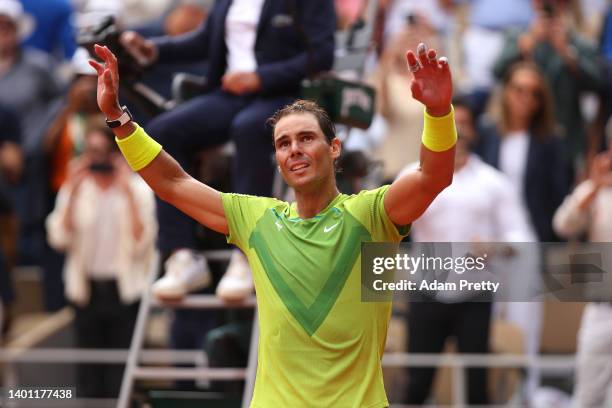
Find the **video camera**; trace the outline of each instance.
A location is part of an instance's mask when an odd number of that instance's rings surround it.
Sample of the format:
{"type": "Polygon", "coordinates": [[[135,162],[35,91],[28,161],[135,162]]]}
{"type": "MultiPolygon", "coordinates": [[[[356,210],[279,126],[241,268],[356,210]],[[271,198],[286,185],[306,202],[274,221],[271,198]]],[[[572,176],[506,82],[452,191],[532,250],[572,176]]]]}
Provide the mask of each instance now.
{"type": "Polygon", "coordinates": [[[80,29],[77,38],[77,43],[88,51],[92,58],[97,59],[94,49],[95,44],[106,46],[117,56],[119,73],[121,79],[120,88],[122,95],[144,113],[150,116],[155,116],[172,108],[174,103],[168,100],[140,81],[146,69],[120,42],[121,31],[118,26],[114,17],[108,15],[100,18],[95,22],[80,29]]]}

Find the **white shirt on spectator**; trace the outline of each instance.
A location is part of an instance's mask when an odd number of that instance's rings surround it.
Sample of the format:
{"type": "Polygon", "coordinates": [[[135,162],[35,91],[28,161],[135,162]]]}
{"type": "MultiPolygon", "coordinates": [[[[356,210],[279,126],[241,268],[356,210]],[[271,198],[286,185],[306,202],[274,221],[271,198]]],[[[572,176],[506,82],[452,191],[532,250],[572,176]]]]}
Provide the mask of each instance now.
{"type": "MultiPolygon", "coordinates": [[[[47,235],[50,246],[59,251],[67,252],[64,267],[65,295],[70,301],[81,306],[86,305],[90,300],[89,281],[92,277],[87,268],[92,267],[93,259],[105,254],[94,255],[92,251],[104,243],[97,241],[101,238],[98,229],[100,217],[99,210],[101,191],[93,180],[86,179],[77,191],[73,215],[74,230],[67,230],[64,222],[71,193],[71,186],[66,184],[59,191],[54,209],[46,220],[47,235]]],[[[142,179],[135,175],[130,178],[129,183],[143,228],[140,238],[136,240],[133,235],[133,220],[127,197],[121,193],[115,202],[112,215],[116,220],[109,222],[117,224],[113,228],[114,236],[105,244],[114,244],[114,258],[112,262],[120,297],[124,304],[132,303],[139,298],[147,286],[150,272],[157,262],[157,252],[154,244],[158,228],[156,219],[154,194],[142,179]]],[[[108,272],[107,268],[100,267],[104,272],[108,272]]]]}
{"type": "Polygon", "coordinates": [[[228,52],[227,59],[227,73],[234,72],[253,72],[257,69],[257,64],[255,56],[255,45],[257,30],[263,4],[263,0],[234,0],[227,14],[225,23],[226,27],[225,39],[228,52]]]}
{"type": "MultiPolygon", "coordinates": [[[[527,132],[522,131],[520,132],[510,133],[505,137],[501,141],[499,156],[499,169],[506,175],[510,182],[511,186],[514,190],[519,198],[520,203],[525,210],[527,205],[524,193],[525,174],[527,163],[529,144],[529,136],[527,132]]],[[[537,235],[533,225],[528,215],[527,217],[528,227],[535,238],[537,235]]]]}
{"type": "MultiPolygon", "coordinates": [[[[583,313],[581,324],[577,337],[576,374],[572,406],[581,407],[610,406],[612,395],[609,391],[612,380],[612,370],[609,364],[598,364],[602,355],[612,354],[612,304],[605,302],[591,302],[586,307],[583,313]]],[[[566,238],[575,238],[588,231],[588,241],[593,242],[612,242],[612,187],[608,186],[601,187],[587,208],[581,209],[580,204],[592,193],[596,187],[592,180],[586,180],[577,186],[571,194],[567,196],[562,204],[557,210],[553,219],[553,226],[557,234],[566,238]]],[[[604,266],[606,254],[604,251],[604,266]]]]}
{"type": "MultiPolygon", "coordinates": [[[[485,163],[476,154],[470,154],[468,161],[461,169],[455,171],[452,184],[441,192],[423,214],[412,224],[411,235],[414,242],[514,242],[523,243],[536,241],[536,237],[530,228],[525,208],[520,204],[519,197],[506,176],[496,169],[485,163]]],[[[525,288],[537,288],[538,247],[523,245],[517,247],[518,254],[510,259],[490,259],[491,267],[497,270],[502,278],[502,288],[507,298],[518,298],[525,293],[525,288]]],[[[517,318],[513,310],[508,311],[508,319],[517,323],[525,332],[539,334],[539,305],[534,303],[536,310],[529,310],[526,323],[517,318]]],[[[454,302],[468,300],[468,293],[440,292],[435,299],[442,302],[454,302]]],[[[527,338],[527,349],[531,351],[537,348],[537,340],[527,338]]],[[[399,177],[408,171],[417,168],[415,164],[404,169],[399,177]]],[[[522,302],[511,302],[510,308],[523,306],[522,302]]],[[[460,276],[455,274],[449,274],[449,282],[460,276]]]]}
{"type": "MultiPolygon", "coordinates": [[[[422,216],[412,224],[412,236],[415,242],[470,242],[474,241],[505,242],[528,242],[536,240],[529,227],[524,209],[519,202],[518,197],[507,178],[497,170],[482,161],[478,156],[471,154],[465,166],[455,172],[452,184],[439,194],[422,216]]],[[[415,166],[409,166],[411,170],[415,166]]],[[[409,170],[405,169],[402,174],[409,170]]]]}
{"type": "Polygon", "coordinates": [[[588,237],[590,242],[612,242],[612,187],[602,187],[594,198],[590,205],[584,210],[580,208],[580,203],[595,190],[595,184],[590,180],[586,180],[577,186],[571,195],[566,197],[563,203],[557,210],[553,219],[553,227],[558,234],[566,238],[576,238],[584,232],[588,232],[588,237]]]}
{"type": "Polygon", "coordinates": [[[119,228],[117,215],[121,209],[121,205],[124,199],[116,187],[112,186],[106,190],[100,190],[96,201],[97,207],[95,214],[95,227],[92,231],[92,235],[89,241],[90,247],[87,251],[92,255],[86,258],[86,271],[92,279],[113,279],[117,277],[117,273],[118,267],[117,262],[118,256],[117,239],[119,228]]]}
{"type": "Polygon", "coordinates": [[[522,131],[521,132],[509,133],[506,137],[502,138],[499,155],[499,168],[509,179],[513,186],[520,195],[523,190],[524,177],[528,152],[529,142],[528,132],[522,131]]]}

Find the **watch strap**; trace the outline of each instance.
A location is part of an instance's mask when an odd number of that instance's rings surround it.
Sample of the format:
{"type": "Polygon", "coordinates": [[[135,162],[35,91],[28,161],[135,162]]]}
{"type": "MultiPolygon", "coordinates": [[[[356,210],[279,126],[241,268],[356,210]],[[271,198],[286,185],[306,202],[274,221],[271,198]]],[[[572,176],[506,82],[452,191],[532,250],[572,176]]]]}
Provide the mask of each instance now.
{"type": "Polygon", "coordinates": [[[119,117],[113,120],[109,120],[107,117],[106,121],[107,125],[111,128],[116,128],[124,125],[133,119],[133,118],[130,112],[127,107],[125,105],[121,107],[121,108],[123,112],[119,117]]]}

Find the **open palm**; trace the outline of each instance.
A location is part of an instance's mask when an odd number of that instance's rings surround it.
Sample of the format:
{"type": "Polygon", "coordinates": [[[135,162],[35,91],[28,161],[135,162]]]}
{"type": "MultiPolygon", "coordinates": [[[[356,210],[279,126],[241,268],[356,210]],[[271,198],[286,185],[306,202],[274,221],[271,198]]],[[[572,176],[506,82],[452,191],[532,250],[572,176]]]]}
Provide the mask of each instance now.
{"type": "Polygon", "coordinates": [[[452,98],[453,89],[450,69],[446,58],[438,58],[436,50],[432,49],[428,50],[425,44],[420,43],[418,47],[416,55],[411,49],[407,52],[406,56],[409,68],[413,73],[414,77],[411,84],[411,89],[413,97],[425,105],[429,113],[443,115],[448,113],[452,98]]]}
{"type": "Polygon", "coordinates": [[[119,81],[119,77],[117,60],[113,53],[105,46],[95,45],[95,54],[105,63],[103,64],[96,61],[90,60],[89,63],[96,71],[98,76],[97,95],[97,100],[100,110],[109,118],[114,118],[122,114],[120,105],[118,101],[119,81]]]}

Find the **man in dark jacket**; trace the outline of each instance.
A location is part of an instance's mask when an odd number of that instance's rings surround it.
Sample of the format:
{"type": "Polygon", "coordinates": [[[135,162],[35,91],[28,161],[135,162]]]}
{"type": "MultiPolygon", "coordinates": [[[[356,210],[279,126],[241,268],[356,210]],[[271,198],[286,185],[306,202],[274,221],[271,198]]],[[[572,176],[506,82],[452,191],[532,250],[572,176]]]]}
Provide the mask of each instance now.
{"type": "MultiPolygon", "coordinates": [[[[180,37],[165,37],[147,40],[132,32],[125,33],[121,41],[144,63],[208,60],[207,84],[205,93],[152,120],[147,129],[184,168],[188,168],[195,152],[232,140],[235,146],[232,173],[232,189],[239,193],[266,196],[271,196],[274,172],[271,157],[273,150],[270,130],[266,125],[266,118],[298,96],[301,81],[310,75],[330,69],[333,63],[336,20],[333,2],[328,0],[219,0],[214,3],[206,22],[193,32],[180,37]]],[[[183,277],[158,282],[153,290],[159,297],[179,297],[195,287],[191,283],[207,282],[202,272],[207,266],[191,251],[177,251],[195,248],[194,222],[168,203],[158,200],[158,216],[160,228],[159,246],[162,253],[175,253],[166,265],[166,275],[183,277]],[[183,272],[172,272],[175,267],[183,272]]],[[[242,284],[236,279],[238,292],[253,285],[242,284]]]]}

